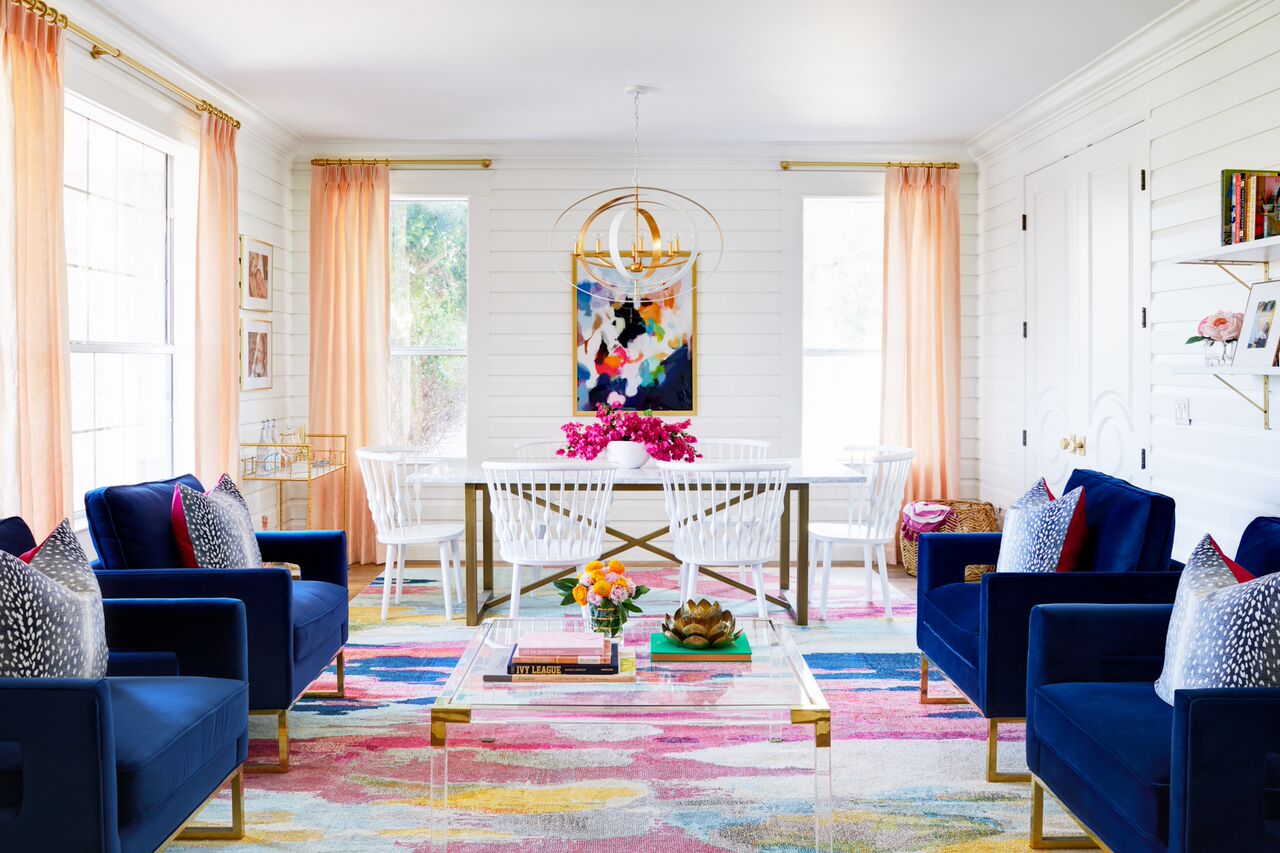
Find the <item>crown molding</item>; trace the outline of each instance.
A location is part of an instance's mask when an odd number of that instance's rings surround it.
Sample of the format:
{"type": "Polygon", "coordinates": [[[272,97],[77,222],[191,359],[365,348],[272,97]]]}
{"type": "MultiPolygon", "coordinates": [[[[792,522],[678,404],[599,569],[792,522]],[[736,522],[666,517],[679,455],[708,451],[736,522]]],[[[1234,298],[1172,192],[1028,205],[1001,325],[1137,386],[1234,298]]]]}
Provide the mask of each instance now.
{"type": "Polygon", "coordinates": [[[1193,44],[1266,6],[1280,6],[1280,0],[1187,0],[1002,119],[975,135],[966,145],[970,158],[980,163],[993,160],[1068,121],[1073,117],[1156,74],[1178,60],[1174,56],[1193,44]]]}
{"type": "MultiPolygon", "coordinates": [[[[242,96],[201,73],[172,55],[118,14],[102,5],[98,0],[62,0],[57,5],[71,20],[104,39],[194,94],[209,101],[241,121],[240,138],[247,137],[282,158],[291,157],[298,149],[303,140],[296,133],[259,109],[242,96]]],[[[78,49],[81,42],[73,36],[67,38],[67,49],[78,49]]],[[[117,63],[123,73],[143,79],[117,63]]]]}

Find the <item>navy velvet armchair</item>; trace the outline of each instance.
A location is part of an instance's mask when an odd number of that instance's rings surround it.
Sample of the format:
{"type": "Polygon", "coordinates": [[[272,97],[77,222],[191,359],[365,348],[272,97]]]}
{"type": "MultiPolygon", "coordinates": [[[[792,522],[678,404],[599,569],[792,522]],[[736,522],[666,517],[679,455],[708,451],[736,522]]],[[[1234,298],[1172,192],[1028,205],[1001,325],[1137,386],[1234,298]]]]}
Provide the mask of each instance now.
{"type": "Polygon", "coordinates": [[[999,725],[1024,720],[1028,629],[1031,608],[1042,603],[1171,603],[1176,595],[1178,573],[1169,570],[1174,528],[1174,500],[1095,471],[1076,470],[1068,480],[1067,491],[1084,485],[1087,538],[1075,571],[1059,573],[987,573],[978,584],[964,582],[965,565],[996,563],[1001,534],[922,534],[919,545],[917,641],[921,654],[920,702],[927,704],[971,703],[988,720],[987,779],[994,782],[1027,781],[1027,774],[997,771],[996,759],[999,725]],[[928,695],[929,662],[941,670],[965,698],[942,698],[928,695]]]}
{"type": "Polygon", "coordinates": [[[1280,689],[1198,689],[1177,691],[1172,708],[1156,695],[1153,682],[1160,674],[1172,605],[1052,605],[1034,607],[1030,624],[1030,656],[1028,665],[1026,754],[1033,785],[1031,844],[1034,849],[1101,843],[1116,851],[1259,851],[1280,849],[1280,689]],[[1045,790],[1052,794],[1085,829],[1088,839],[1045,838],[1043,820],[1045,790]]]}
{"type": "MultiPolygon", "coordinates": [[[[149,853],[175,837],[237,839],[243,837],[243,769],[248,741],[247,647],[244,605],[233,599],[105,600],[105,625],[110,654],[106,679],[0,679],[0,849],[149,853]],[[220,828],[187,826],[193,816],[228,781],[232,789],[232,824],[220,828]]],[[[0,547],[10,550],[13,540],[0,528],[0,547]]]]}
{"type": "Polygon", "coordinates": [[[183,569],[171,524],[171,501],[176,482],[204,491],[197,478],[187,475],[164,481],[96,489],[86,494],[86,512],[100,567],[97,576],[105,597],[230,597],[244,601],[247,617],[249,657],[249,706],[253,714],[276,716],[279,763],[247,766],[250,771],[286,771],[289,765],[288,711],[332,661],[336,663],[338,683],[335,693],[308,693],[308,697],[340,698],[345,695],[343,648],[348,636],[347,547],[343,531],[259,532],[257,538],[264,561],[297,563],[301,570],[301,580],[294,581],[284,568],[183,569]]]}

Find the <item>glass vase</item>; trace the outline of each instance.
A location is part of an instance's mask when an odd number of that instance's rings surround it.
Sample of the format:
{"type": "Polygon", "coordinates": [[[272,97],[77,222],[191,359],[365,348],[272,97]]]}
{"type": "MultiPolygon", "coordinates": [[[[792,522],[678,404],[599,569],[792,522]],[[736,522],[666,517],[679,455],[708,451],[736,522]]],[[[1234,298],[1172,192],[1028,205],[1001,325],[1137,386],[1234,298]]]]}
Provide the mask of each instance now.
{"type": "Polygon", "coordinates": [[[1203,343],[1203,350],[1204,366],[1208,368],[1214,368],[1223,365],[1224,347],[1222,343],[1211,340],[1205,340],[1203,343]]]}
{"type": "Polygon", "coordinates": [[[615,638],[621,635],[623,625],[621,608],[616,606],[592,605],[589,609],[591,623],[593,630],[611,638],[615,638]]]}

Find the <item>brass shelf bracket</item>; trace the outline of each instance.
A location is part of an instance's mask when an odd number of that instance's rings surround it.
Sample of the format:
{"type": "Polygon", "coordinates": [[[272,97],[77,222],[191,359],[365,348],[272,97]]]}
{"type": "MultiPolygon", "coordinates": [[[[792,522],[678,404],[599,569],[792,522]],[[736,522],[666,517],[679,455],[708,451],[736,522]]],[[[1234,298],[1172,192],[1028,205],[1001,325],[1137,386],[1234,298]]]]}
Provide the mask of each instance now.
{"type": "Polygon", "coordinates": [[[1261,402],[1256,401],[1250,396],[1221,375],[1216,373],[1212,376],[1262,413],[1264,429],[1271,430],[1270,415],[1270,375],[1262,375],[1262,393],[1261,402]]]}

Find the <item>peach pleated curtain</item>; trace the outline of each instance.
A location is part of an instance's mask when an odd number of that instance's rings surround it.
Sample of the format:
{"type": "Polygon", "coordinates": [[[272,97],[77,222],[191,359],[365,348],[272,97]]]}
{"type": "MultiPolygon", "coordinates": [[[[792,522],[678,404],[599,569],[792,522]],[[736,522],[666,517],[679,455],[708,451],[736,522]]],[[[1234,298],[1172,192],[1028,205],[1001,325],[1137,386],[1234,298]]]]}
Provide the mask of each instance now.
{"type": "Polygon", "coordinates": [[[63,207],[63,128],[62,27],[20,5],[4,2],[0,4],[0,38],[3,42],[4,104],[0,132],[6,139],[0,147],[0,192],[5,198],[0,215],[6,233],[0,247],[0,332],[3,363],[0,367],[0,408],[5,414],[0,426],[0,477],[4,478],[2,514],[20,513],[40,537],[72,512],[69,326],[63,207]]]}
{"type": "Polygon", "coordinates": [[[236,152],[236,129],[230,122],[202,112],[197,219],[195,301],[195,405],[195,473],[205,483],[214,484],[223,472],[238,478],[239,400],[237,290],[238,274],[238,166],[236,152]]]}
{"type": "Polygon", "coordinates": [[[960,279],[959,246],[958,173],[956,169],[895,167],[886,171],[884,256],[883,369],[881,432],[884,443],[912,447],[917,454],[906,491],[906,500],[954,498],[959,486],[960,279]]]}
{"type": "Polygon", "coordinates": [[[348,520],[349,557],[353,562],[370,563],[378,561],[376,535],[354,454],[355,449],[382,442],[387,422],[387,374],[390,360],[389,333],[390,261],[389,224],[390,202],[389,171],[386,165],[346,165],[312,167],[310,226],[310,429],[312,433],[345,433],[348,437],[350,486],[345,507],[341,503],[335,477],[325,478],[314,520],[316,526],[341,527],[343,510],[348,520]]]}

